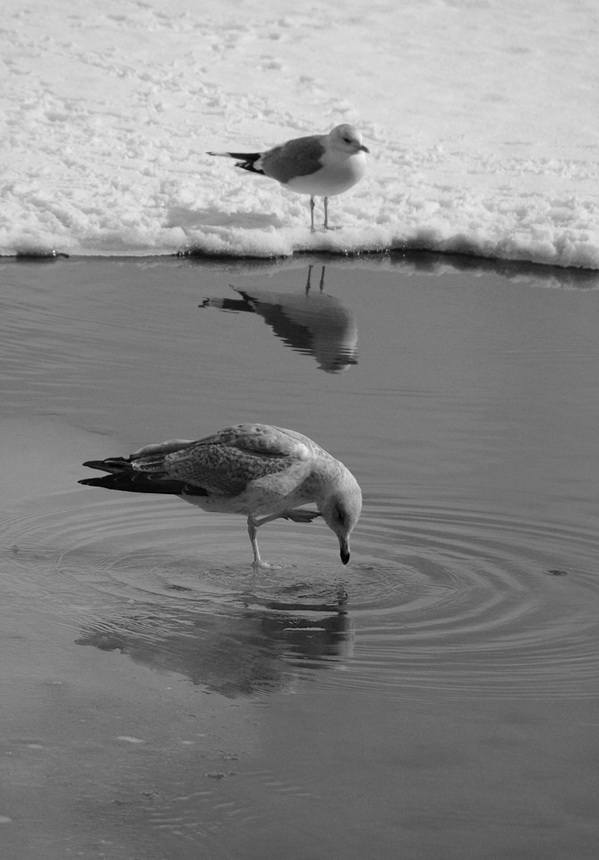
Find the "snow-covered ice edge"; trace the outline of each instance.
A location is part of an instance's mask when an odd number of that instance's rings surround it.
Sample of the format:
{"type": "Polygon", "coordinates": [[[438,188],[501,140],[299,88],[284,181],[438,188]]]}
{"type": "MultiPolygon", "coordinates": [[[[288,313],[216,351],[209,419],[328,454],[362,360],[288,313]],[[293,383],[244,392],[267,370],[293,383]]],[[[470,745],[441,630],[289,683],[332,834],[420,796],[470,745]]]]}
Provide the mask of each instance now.
{"type": "Polygon", "coordinates": [[[538,0],[410,0],[394,5],[351,0],[337,10],[326,0],[316,0],[305,8],[290,0],[206,0],[200,5],[189,0],[83,0],[6,0],[3,7],[0,160],[0,255],[148,256],[190,253],[215,257],[275,258],[307,253],[382,254],[413,249],[599,271],[599,71],[595,47],[599,38],[599,6],[587,0],[546,5],[538,0]],[[340,230],[310,233],[306,199],[207,155],[207,150],[263,149],[292,137],[325,132],[340,121],[357,124],[371,152],[366,178],[351,191],[331,201],[330,219],[340,230]]]}

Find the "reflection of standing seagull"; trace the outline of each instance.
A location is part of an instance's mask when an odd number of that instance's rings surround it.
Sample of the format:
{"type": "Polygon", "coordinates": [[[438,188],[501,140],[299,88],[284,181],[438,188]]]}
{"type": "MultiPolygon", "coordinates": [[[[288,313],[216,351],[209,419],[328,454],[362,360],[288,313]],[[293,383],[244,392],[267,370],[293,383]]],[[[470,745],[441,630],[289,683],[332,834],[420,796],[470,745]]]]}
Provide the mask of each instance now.
{"type": "Polygon", "coordinates": [[[256,566],[267,566],[260,558],[256,536],[257,527],[278,518],[308,523],[320,514],[338,538],[342,563],[346,564],[350,558],[349,536],[360,516],[362,499],[360,487],[351,472],[341,463],[307,437],[294,431],[263,424],[239,424],[196,441],[176,440],[145,446],[127,458],[118,457],[83,463],[88,467],[108,472],[105,476],[80,480],[82,484],[126,491],[173,494],[210,512],[238,513],[246,516],[256,566]],[[319,512],[293,508],[315,502],[319,512]]]}
{"type": "Polygon", "coordinates": [[[358,363],[357,353],[358,328],[352,313],[335,297],[324,293],[324,277],[325,269],[323,265],[319,291],[312,293],[310,284],[312,265],[309,265],[306,287],[301,293],[288,293],[261,288],[243,288],[230,285],[242,299],[223,298],[219,297],[205,299],[200,306],[236,312],[251,312],[261,316],[277,337],[297,352],[314,356],[320,369],[328,373],[338,373],[358,363]]]}
{"type": "Polygon", "coordinates": [[[361,180],[366,168],[365,153],[370,152],[362,143],[361,133],[350,124],[342,124],[335,127],[326,135],[315,135],[292,139],[267,151],[250,153],[234,152],[211,152],[207,154],[240,159],[235,166],[277,180],[287,189],[310,196],[311,228],[314,232],[314,198],[321,195],[324,199],[324,228],[328,230],[328,198],[344,193],[361,180]]]}

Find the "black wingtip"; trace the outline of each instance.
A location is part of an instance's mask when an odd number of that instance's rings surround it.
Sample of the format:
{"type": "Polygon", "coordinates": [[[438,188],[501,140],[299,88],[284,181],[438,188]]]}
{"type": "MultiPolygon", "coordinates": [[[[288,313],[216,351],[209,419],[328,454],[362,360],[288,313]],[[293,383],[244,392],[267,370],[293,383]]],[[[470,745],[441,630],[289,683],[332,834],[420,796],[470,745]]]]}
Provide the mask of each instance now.
{"type": "Polygon", "coordinates": [[[130,462],[129,458],[117,457],[100,460],[95,460],[85,461],[82,465],[85,467],[106,472],[113,472],[120,471],[129,466],[130,462]]]}
{"type": "Polygon", "coordinates": [[[90,486],[97,486],[110,488],[114,488],[115,476],[108,474],[103,476],[99,477],[83,479],[78,480],[78,483],[83,485],[90,486]]]}

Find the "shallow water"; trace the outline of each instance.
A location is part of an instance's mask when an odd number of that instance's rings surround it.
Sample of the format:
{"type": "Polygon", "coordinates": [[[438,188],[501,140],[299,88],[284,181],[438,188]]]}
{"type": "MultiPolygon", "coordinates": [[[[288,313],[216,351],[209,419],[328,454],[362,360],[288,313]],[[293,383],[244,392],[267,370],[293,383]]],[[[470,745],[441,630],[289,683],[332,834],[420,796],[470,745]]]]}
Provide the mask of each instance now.
{"type": "Polygon", "coordinates": [[[9,859],[76,856],[119,858],[339,857],[482,858],[595,858],[599,836],[596,808],[599,710],[598,450],[599,276],[537,268],[493,267],[422,255],[408,258],[327,260],[253,264],[179,260],[91,260],[1,264],[0,365],[3,493],[0,625],[4,663],[1,715],[6,767],[0,800],[0,826],[9,859]],[[76,485],[86,459],[126,453],[146,443],[174,437],[193,438],[241,420],[270,422],[305,432],[350,466],[363,486],[365,504],[347,569],[339,563],[335,538],[323,524],[272,523],[261,529],[260,546],[274,569],[255,574],[243,519],[202,513],[174,499],[118,494],[76,485]]]}

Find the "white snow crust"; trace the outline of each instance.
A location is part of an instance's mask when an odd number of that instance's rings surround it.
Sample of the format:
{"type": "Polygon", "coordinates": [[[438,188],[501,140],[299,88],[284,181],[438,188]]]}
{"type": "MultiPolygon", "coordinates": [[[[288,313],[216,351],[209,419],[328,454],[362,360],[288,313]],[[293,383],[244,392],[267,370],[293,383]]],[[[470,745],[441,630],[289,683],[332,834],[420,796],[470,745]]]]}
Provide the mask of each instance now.
{"type": "Polygon", "coordinates": [[[415,248],[595,269],[599,268],[599,61],[599,4],[592,0],[351,0],[345,2],[270,0],[4,0],[0,36],[2,46],[0,254],[157,255],[183,252],[254,257],[288,256],[301,251],[355,253],[415,248]],[[276,182],[236,169],[231,161],[209,157],[206,150],[259,150],[299,135],[325,132],[342,121],[358,125],[371,152],[366,178],[351,191],[330,201],[330,219],[343,229],[310,233],[307,198],[282,189],[276,182]]]}

